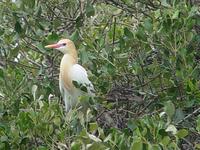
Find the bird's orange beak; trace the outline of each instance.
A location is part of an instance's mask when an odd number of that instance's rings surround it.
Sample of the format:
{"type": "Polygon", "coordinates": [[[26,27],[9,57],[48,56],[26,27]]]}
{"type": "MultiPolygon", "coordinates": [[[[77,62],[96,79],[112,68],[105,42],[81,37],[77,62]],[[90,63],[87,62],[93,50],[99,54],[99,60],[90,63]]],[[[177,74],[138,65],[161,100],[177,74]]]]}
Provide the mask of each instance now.
{"type": "Polygon", "coordinates": [[[61,44],[55,43],[57,44],[53,44],[45,46],[45,48],[58,48],[63,45],[61,44]]]}

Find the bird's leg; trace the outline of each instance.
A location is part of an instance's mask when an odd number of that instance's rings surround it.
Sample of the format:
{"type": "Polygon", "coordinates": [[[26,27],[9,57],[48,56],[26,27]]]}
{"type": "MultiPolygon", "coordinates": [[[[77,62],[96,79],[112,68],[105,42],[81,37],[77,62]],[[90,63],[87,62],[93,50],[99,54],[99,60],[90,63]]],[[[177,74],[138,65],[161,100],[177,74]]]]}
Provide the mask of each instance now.
{"type": "Polygon", "coordinates": [[[65,109],[67,113],[69,110],[69,108],[67,102],[67,97],[65,95],[64,99],[65,109]]]}
{"type": "Polygon", "coordinates": [[[64,100],[65,108],[66,112],[70,112],[69,111],[71,107],[70,104],[70,97],[67,92],[66,90],[64,93],[64,98],[63,96],[64,100]]]}

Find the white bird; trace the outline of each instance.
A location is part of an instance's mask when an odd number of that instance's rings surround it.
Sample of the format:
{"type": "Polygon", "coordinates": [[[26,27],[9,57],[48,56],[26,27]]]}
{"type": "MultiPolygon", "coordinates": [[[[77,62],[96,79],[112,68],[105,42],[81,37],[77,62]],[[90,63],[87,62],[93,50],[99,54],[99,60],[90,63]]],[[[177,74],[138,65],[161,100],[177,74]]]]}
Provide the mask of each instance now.
{"type": "Polygon", "coordinates": [[[90,96],[94,96],[94,88],[92,84],[88,78],[87,72],[86,71],[81,65],[77,64],[78,62],[77,50],[74,44],[71,40],[67,39],[63,39],[58,42],[58,43],[45,46],[47,48],[53,48],[58,50],[62,52],[64,55],[61,61],[60,65],[59,84],[60,91],[64,101],[65,105],[66,112],[67,112],[74,107],[77,103],[78,98],[82,95],[87,94],[90,96]],[[77,86],[78,83],[79,89],[77,86]]]}

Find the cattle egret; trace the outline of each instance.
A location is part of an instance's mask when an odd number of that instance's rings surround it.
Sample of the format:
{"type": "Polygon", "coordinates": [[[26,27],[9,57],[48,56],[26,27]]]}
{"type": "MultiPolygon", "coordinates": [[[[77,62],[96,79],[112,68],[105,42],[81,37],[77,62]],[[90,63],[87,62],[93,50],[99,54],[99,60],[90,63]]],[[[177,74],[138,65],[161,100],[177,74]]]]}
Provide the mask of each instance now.
{"type": "Polygon", "coordinates": [[[78,63],[77,52],[76,48],[74,44],[71,40],[67,39],[63,39],[58,42],[58,43],[50,45],[45,46],[45,48],[53,48],[58,50],[62,52],[64,55],[61,61],[60,65],[59,84],[60,91],[63,98],[65,104],[65,108],[67,112],[73,107],[75,106],[79,97],[80,96],[86,94],[90,96],[94,96],[94,89],[92,84],[88,78],[88,76],[86,70],[80,65],[76,63],[78,63]],[[84,91],[79,88],[75,85],[75,83],[82,87],[84,87],[84,91]]]}

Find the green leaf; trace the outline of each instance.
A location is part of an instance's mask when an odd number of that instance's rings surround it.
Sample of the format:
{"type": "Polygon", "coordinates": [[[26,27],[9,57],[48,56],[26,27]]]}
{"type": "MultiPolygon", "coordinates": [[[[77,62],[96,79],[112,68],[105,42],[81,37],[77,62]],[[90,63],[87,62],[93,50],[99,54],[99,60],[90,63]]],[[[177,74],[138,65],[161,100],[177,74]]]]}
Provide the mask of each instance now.
{"type": "Polygon", "coordinates": [[[55,18],[53,22],[53,25],[55,29],[60,27],[62,23],[62,22],[59,18],[55,18]]]}
{"type": "Polygon", "coordinates": [[[78,82],[73,80],[72,82],[73,84],[76,88],[80,88],[80,86],[78,82]]]}
{"type": "Polygon", "coordinates": [[[38,145],[37,150],[48,150],[48,148],[44,146],[39,146],[38,145]]]}
{"type": "Polygon", "coordinates": [[[17,47],[13,48],[11,54],[10,53],[10,58],[14,58],[12,57],[16,58],[18,54],[20,49],[18,45],[17,47]]]}
{"type": "Polygon", "coordinates": [[[88,144],[87,150],[106,150],[106,146],[104,146],[102,142],[95,142],[91,144],[88,144]]]}
{"type": "Polygon", "coordinates": [[[159,134],[163,137],[168,135],[168,133],[164,130],[166,129],[160,129],[159,132],[159,134]]]}
{"type": "Polygon", "coordinates": [[[80,56],[82,64],[84,64],[88,62],[89,60],[88,54],[89,55],[87,51],[86,50],[82,50],[81,52],[80,50],[80,56]]]}
{"type": "Polygon", "coordinates": [[[89,126],[90,132],[93,132],[98,129],[98,126],[96,122],[92,122],[94,123],[89,123],[89,126]]]}
{"type": "Polygon", "coordinates": [[[153,27],[152,20],[149,18],[145,20],[144,23],[144,27],[147,31],[152,32],[153,31],[153,27]]]}
{"type": "Polygon", "coordinates": [[[104,137],[104,142],[107,142],[112,140],[112,135],[110,133],[105,139],[104,137]]]}
{"type": "Polygon", "coordinates": [[[81,149],[81,145],[83,145],[78,141],[74,141],[76,142],[72,142],[71,146],[71,150],[80,150],[81,149]]]}
{"type": "Polygon", "coordinates": [[[178,10],[176,10],[172,17],[172,19],[176,19],[180,17],[179,16],[180,11],[178,10]]]}
{"type": "Polygon", "coordinates": [[[21,139],[20,145],[24,144],[25,145],[30,142],[29,138],[27,137],[25,137],[21,139]]]}
{"type": "Polygon", "coordinates": [[[196,143],[195,144],[195,145],[194,149],[199,150],[200,148],[200,144],[196,143]]]}
{"type": "Polygon", "coordinates": [[[57,42],[59,39],[58,33],[57,35],[54,31],[52,34],[50,34],[47,38],[48,42],[57,42]]]}
{"type": "Polygon", "coordinates": [[[110,75],[114,75],[115,73],[115,68],[112,64],[108,63],[106,67],[107,67],[107,70],[110,75]]]}
{"type": "Polygon", "coordinates": [[[77,30],[74,32],[73,33],[70,38],[72,41],[77,41],[79,38],[79,31],[77,30]]]}
{"type": "Polygon", "coordinates": [[[164,110],[169,117],[171,120],[175,112],[175,106],[174,105],[171,101],[167,101],[165,104],[164,110]]]}
{"type": "Polygon", "coordinates": [[[89,17],[96,15],[95,14],[95,10],[93,6],[94,5],[92,5],[88,3],[86,7],[86,16],[89,17]]]}
{"type": "Polygon", "coordinates": [[[38,85],[33,85],[32,88],[32,94],[35,101],[36,99],[36,92],[38,87],[36,86],[38,85]]]}
{"type": "Polygon", "coordinates": [[[164,150],[157,144],[152,144],[148,143],[150,144],[147,146],[149,146],[149,150],[164,150]],[[150,145],[151,145],[151,146],[150,147],[150,145]]]}
{"type": "Polygon", "coordinates": [[[128,124],[128,128],[132,130],[132,131],[136,129],[137,127],[136,122],[133,120],[129,120],[127,126],[128,124]]]}
{"type": "MultiPolygon", "coordinates": [[[[193,5],[189,13],[189,17],[192,17],[196,15],[198,11],[199,7],[197,5],[193,5]]],[[[198,18],[198,20],[199,20],[199,19],[198,18]]]]}
{"type": "Polygon", "coordinates": [[[3,69],[0,68],[0,79],[4,79],[4,73],[3,69]]]}
{"type": "Polygon", "coordinates": [[[82,85],[80,87],[81,90],[87,93],[88,91],[86,86],[82,85]]]}
{"type": "Polygon", "coordinates": [[[184,112],[180,109],[182,108],[177,108],[179,109],[176,109],[174,117],[174,122],[177,123],[185,117],[184,112]]]}
{"type": "Polygon", "coordinates": [[[157,20],[161,15],[161,11],[160,13],[161,10],[159,9],[153,12],[156,13],[154,15],[157,20]]]}
{"type": "Polygon", "coordinates": [[[30,117],[28,112],[20,112],[18,117],[18,121],[17,122],[20,128],[20,130],[24,131],[25,132],[28,130],[32,130],[32,129],[34,125],[32,119],[30,117]]]}
{"type": "Polygon", "coordinates": [[[125,26],[124,31],[125,36],[126,36],[131,39],[132,37],[133,39],[133,33],[126,27],[125,26]]]}
{"type": "Polygon", "coordinates": [[[22,0],[23,5],[25,5],[32,9],[33,7],[34,9],[35,4],[35,0],[22,0]]]}
{"type": "Polygon", "coordinates": [[[16,20],[15,27],[15,31],[20,34],[23,32],[22,28],[19,22],[17,21],[16,20]]]}
{"type": "Polygon", "coordinates": [[[3,35],[5,30],[0,28],[0,36],[3,35]]]}
{"type": "Polygon", "coordinates": [[[196,122],[197,122],[197,127],[196,128],[199,133],[200,131],[200,115],[199,115],[196,122]]]}
{"type": "Polygon", "coordinates": [[[144,29],[141,27],[139,27],[137,33],[136,31],[136,36],[139,40],[146,41],[147,39],[147,37],[146,37],[144,29]]]}
{"type": "Polygon", "coordinates": [[[35,12],[35,14],[37,17],[41,16],[42,12],[42,9],[40,4],[36,9],[35,12]]]}
{"type": "Polygon", "coordinates": [[[161,5],[166,6],[164,7],[169,7],[170,6],[167,2],[167,0],[161,0],[161,5]]]}
{"type": "Polygon", "coordinates": [[[48,133],[51,134],[52,134],[54,129],[53,130],[53,126],[54,125],[50,124],[48,126],[48,133]]]}
{"type": "Polygon", "coordinates": [[[87,133],[87,134],[91,140],[95,141],[96,142],[102,142],[102,140],[95,136],[95,135],[87,133]]]}
{"type": "Polygon", "coordinates": [[[170,141],[170,137],[168,136],[163,136],[165,137],[161,140],[161,144],[165,146],[167,146],[168,145],[170,141]]]}
{"type": "Polygon", "coordinates": [[[55,125],[60,126],[61,122],[61,119],[58,117],[56,117],[56,119],[55,117],[53,121],[55,125]]]}
{"type": "Polygon", "coordinates": [[[78,18],[77,16],[76,23],[76,27],[78,28],[82,26],[83,24],[83,16],[81,14],[78,18]]]}
{"type": "Polygon", "coordinates": [[[184,129],[179,130],[176,134],[176,136],[180,137],[178,138],[183,138],[187,136],[188,134],[188,130],[184,129]]]}
{"type": "Polygon", "coordinates": [[[0,149],[5,150],[11,150],[11,147],[8,141],[1,141],[0,148],[0,149]]]}
{"type": "Polygon", "coordinates": [[[130,149],[133,150],[143,150],[143,145],[142,140],[134,140],[132,144],[130,149]]]}

